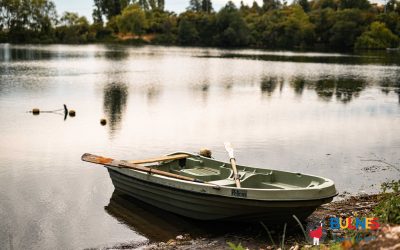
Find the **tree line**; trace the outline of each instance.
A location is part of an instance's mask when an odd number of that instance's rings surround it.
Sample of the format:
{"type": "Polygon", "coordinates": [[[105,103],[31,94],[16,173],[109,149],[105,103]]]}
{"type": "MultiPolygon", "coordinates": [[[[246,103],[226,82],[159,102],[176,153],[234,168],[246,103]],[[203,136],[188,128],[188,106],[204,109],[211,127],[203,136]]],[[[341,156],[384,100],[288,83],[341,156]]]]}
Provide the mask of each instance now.
{"type": "Polygon", "coordinates": [[[114,42],[163,44],[170,45],[199,46],[274,48],[294,49],[292,48],[346,50],[355,48],[366,49],[380,49],[398,47],[400,32],[400,0],[390,0],[384,5],[372,4],[367,0],[296,0],[289,4],[284,0],[263,0],[260,5],[255,1],[250,5],[242,3],[238,6],[230,1],[218,11],[214,9],[211,0],[189,0],[187,10],[179,14],[165,10],[165,0],[93,0],[93,22],[89,22],[87,18],[72,12],[66,12],[58,16],[54,2],[50,0],[0,0],[0,42],[25,43],[73,43],[114,42]]]}

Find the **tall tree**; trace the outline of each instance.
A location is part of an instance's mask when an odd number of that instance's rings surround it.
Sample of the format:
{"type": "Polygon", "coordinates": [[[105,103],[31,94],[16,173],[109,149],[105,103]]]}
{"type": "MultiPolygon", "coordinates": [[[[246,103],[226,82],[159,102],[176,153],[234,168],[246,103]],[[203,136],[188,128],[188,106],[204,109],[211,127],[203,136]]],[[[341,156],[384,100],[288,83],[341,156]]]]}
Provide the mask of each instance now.
{"type": "Polygon", "coordinates": [[[199,12],[202,10],[202,5],[201,0],[190,0],[189,5],[187,9],[192,11],[199,12]]]}
{"type": "Polygon", "coordinates": [[[279,0],[263,0],[263,4],[262,9],[263,7],[264,11],[267,11],[279,9],[282,4],[279,0]]]}
{"type": "Polygon", "coordinates": [[[95,6],[99,6],[99,10],[100,9],[102,14],[106,16],[108,20],[111,20],[111,18],[120,14],[121,14],[122,10],[128,6],[131,1],[132,0],[95,0],[95,6]]]}
{"type": "Polygon", "coordinates": [[[148,0],[148,6],[150,6],[151,10],[159,10],[163,11],[165,6],[165,1],[163,0],[148,0]]]}
{"type": "Polygon", "coordinates": [[[211,0],[202,0],[201,5],[201,9],[203,12],[210,13],[213,11],[212,2],[211,0]]]}
{"type": "Polygon", "coordinates": [[[118,27],[121,32],[127,33],[131,33],[141,36],[139,35],[143,34],[147,24],[145,14],[143,10],[140,6],[136,4],[132,4],[123,10],[121,15],[117,16],[116,20],[117,22],[118,27]]]}
{"type": "Polygon", "coordinates": [[[244,20],[239,11],[233,2],[229,1],[225,6],[225,7],[221,9],[217,15],[216,23],[218,31],[218,33],[215,38],[220,46],[232,47],[235,46],[244,46],[248,44],[250,35],[249,30],[244,20]]]}
{"type": "Polygon", "coordinates": [[[94,0],[94,8],[92,13],[93,21],[96,24],[103,24],[103,16],[101,4],[101,0],[94,0]]]}
{"type": "Polygon", "coordinates": [[[138,0],[138,3],[141,8],[146,11],[149,10],[150,6],[149,1],[147,0],[138,0]]]}
{"type": "Polygon", "coordinates": [[[371,6],[368,0],[340,0],[339,5],[340,9],[349,9],[354,8],[361,9],[365,10],[370,8],[371,6]]]}

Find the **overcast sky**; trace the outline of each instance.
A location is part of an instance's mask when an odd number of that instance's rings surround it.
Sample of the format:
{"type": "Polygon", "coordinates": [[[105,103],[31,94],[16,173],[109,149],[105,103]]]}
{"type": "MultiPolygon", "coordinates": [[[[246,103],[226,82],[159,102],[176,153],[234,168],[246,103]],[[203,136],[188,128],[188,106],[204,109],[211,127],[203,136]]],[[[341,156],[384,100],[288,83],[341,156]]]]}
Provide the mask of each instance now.
{"type": "MultiPolygon", "coordinates": [[[[93,0],[52,0],[56,3],[58,13],[61,15],[64,11],[77,12],[81,15],[83,15],[91,19],[93,4],[93,0]]],[[[166,9],[179,13],[185,10],[189,4],[189,0],[165,0],[166,5],[166,9]]],[[[215,10],[218,10],[226,4],[229,0],[213,0],[212,2],[215,10]]],[[[243,0],[244,3],[251,5],[254,0],[243,0]]],[[[238,7],[240,4],[240,0],[232,0],[238,7]]],[[[258,4],[262,2],[262,0],[257,0],[258,4]]]]}

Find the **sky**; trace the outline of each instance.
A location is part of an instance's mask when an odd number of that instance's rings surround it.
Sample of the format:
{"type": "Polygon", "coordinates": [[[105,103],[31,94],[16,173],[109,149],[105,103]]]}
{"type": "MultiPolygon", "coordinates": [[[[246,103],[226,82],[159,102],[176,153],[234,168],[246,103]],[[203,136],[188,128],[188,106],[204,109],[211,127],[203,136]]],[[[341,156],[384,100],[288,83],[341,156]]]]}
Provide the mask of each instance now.
{"type": "MultiPolygon", "coordinates": [[[[77,12],[81,15],[85,16],[89,19],[91,19],[93,6],[93,0],[52,0],[55,2],[59,15],[66,11],[73,12],[77,12]]],[[[183,12],[189,4],[189,0],[165,0],[166,5],[166,9],[178,13],[183,12]]],[[[229,0],[213,0],[212,2],[215,10],[218,10],[226,4],[229,0]]],[[[244,3],[251,5],[253,2],[253,0],[243,0],[244,3]]],[[[240,4],[240,0],[232,0],[238,7],[240,4]]],[[[258,4],[262,2],[262,0],[257,0],[258,4]]]]}

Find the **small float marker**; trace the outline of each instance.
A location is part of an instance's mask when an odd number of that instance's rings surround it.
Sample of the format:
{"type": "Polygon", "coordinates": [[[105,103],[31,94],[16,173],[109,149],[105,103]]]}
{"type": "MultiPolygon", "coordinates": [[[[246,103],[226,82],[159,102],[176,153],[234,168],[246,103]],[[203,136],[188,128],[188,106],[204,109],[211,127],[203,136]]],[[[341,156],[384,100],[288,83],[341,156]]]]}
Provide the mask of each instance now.
{"type": "Polygon", "coordinates": [[[107,124],[107,120],[103,118],[100,120],[100,124],[103,126],[105,126],[107,124]]]}
{"type": "Polygon", "coordinates": [[[67,106],[64,103],[63,107],[65,108],[61,109],[46,111],[41,110],[38,108],[34,108],[30,111],[27,111],[35,115],[39,115],[41,113],[52,113],[59,114],[63,109],[64,111],[64,121],[66,118],[68,114],[71,117],[75,117],[76,115],[76,111],[74,110],[68,110],[67,106]]]}
{"type": "Polygon", "coordinates": [[[33,108],[31,112],[34,114],[32,115],[39,115],[40,113],[40,109],[36,108],[33,108]]]}

